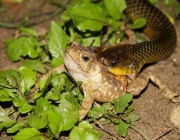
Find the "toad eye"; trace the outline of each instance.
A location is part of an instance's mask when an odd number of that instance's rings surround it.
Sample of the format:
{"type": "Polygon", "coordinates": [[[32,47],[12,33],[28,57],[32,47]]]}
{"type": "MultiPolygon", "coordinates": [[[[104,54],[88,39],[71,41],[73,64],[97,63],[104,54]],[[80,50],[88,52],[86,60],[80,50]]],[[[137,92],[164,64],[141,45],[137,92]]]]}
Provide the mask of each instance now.
{"type": "Polygon", "coordinates": [[[85,55],[82,55],[83,62],[84,60],[85,62],[89,60],[89,57],[85,55]]]}
{"type": "Polygon", "coordinates": [[[118,64],[118,61],[116,60],[112,60],[111,62],[111,66],[114,67],[118,64]]]}

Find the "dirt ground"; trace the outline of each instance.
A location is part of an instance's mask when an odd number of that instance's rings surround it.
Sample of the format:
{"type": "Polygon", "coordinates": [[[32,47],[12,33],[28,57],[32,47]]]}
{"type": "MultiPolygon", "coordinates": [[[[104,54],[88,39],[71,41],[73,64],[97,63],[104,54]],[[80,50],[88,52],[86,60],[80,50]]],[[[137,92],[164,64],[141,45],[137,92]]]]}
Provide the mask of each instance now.
{"type": "MultiPolygon", "coordinates": [[[[180,127],[175,126],[170,120],[170,117],[174,108],[180,107],[180,103],[173,103],[169,100],[165,99],[161,94],[159,90],[155,85],[150,82],[147,87],[140,96],[134,98],[132,103],[135,107],[135,113],[140,115],[141,119],[134,124],[137,128],[141,130],[151,140],[155,139],[164,140],[180,140],[180,127]]],[[[175,51],[171,56],[171,57],[161,62],[151,65],[145,67],[144,69],[148,69],[153,71],[155,73],[160,76],[163,81],[167,84],[168,88],[174,91],[180,95],[180,51],[180,21],[176,21],[176,24],[175,24],[178,36],[178,43],[177,47],[175,51]]],[[[23,3],[17,4],[8,3],[4,4],[0,7],[0,18],[1,16],[0,22],[10,21],[14,21],[20,19],[28,14],[29,15],[35,15],[43,13],[48,13],[52,12],[56,10],[56,7],[48,2],[50,1],[38,0],[38,5],[36,0],[29,1],[23,1],[23,3]]],[[[8,58],[6,54],[6,47],[3,42],[5,39],[12,38],[16,30],[15,29],[11,29],[0,27],[0,70],[14,69],[20,66],[20,62],[12,63],[8,58]]],[[[127,137],[123,140],[143,140],[143,137],[137,132],[130,128],[127,137]]],[[[108,134],[100,129],[96,127],[99,131],[101,131],[103,135],[102,140],[111,139],[124,139],[119,137],[114,133],[114,138],[108,134]]],[[[47,21],[37,26],[42,27],[48,30],[50,25],[50,21],[47,21]]],[[[115,133],[113,126],[111,127],[105,125],[105,129],[115,133]]],[[[61,17],[58,16],[51,20],[57,21],[61,17]]],[[[7,138],[7,140],[11,138],[7,138]]],[[[179,117],[180,120],[180,114],[179,117]]]]}

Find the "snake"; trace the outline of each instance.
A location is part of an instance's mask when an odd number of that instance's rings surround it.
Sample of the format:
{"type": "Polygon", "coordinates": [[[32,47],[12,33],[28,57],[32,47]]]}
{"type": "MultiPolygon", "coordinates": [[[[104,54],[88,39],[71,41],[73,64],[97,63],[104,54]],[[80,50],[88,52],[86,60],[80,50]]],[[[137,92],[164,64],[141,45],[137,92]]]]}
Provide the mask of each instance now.
{"type": "Polygon", "coordinates": [[[174,51],[176,47],[177,39],[176,31],[174,26],[164,13],[157,8],[147,0],[126,0],[126,3],[127,7],[125,11],[125,12],[127,16],[132,22],[139,18],[145,18],[147,22],[143,29],[143,32],[148,36],[149,40],[150,41],[145,41],[140,43],[132,44],[117,44],[112,46],[114,47],[111,47],[104,49],[98,53],[97,58],[101,63],[107,67],[110,72],[116,75],[127,75],[131,78],[133,78],[137,76],[143,66],[148,63],[151,63],[159,61],[165,59],[171,55],[174,51]]]}

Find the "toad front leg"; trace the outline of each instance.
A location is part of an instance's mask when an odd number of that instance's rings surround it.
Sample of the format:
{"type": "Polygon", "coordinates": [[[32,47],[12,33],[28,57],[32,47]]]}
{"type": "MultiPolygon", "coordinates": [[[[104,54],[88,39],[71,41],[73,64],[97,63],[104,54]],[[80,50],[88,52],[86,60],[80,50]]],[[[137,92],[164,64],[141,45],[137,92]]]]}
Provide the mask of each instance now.
{"type": "Polygon", "coordinates": [[[161,91],[162,95],[163,95],[167,98],[173,101],[174,102],[179,102],[176,98],[175,100],[175,96],[178,96],[178,94],[176,94],[170,91],[162,81],[157,75],[153,74],[154,73],[148,70],[145,71],[141,73],[133,80],[131,80],[128,86],[127,91],[134,95],[139,95],[142,90],[147,86],[149,80],[150,80],[158,86],[161,91]]]}
{"type": "Polygon", "coordinates": [[[82,85],[83,90],[84,94],[84,99],[79,110],[79,115],[80,115],[79,119],[80,121],[86,116],[90,109],[94,101],[94,94],[100,94],[96,92],[100,92],[96,90],[93,90],[92,86],[92,82],[90,81],[86,81],[88,82],[84,82],[82,85]]]}

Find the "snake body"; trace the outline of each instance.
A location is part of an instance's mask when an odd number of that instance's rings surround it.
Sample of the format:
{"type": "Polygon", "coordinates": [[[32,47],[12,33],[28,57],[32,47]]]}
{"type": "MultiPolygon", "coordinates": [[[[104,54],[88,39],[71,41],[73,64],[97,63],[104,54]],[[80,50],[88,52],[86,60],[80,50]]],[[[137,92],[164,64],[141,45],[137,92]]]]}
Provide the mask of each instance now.
{"type": "Polygon", "coordinates": [[[98,59],[105,65],[109,68],[109,71],[117,75],[133,75],[134,77],[138,74],[140,70],[146,63],[150,63],[158,61],[166,58],[170,56],[173,52],[176,46],[177,39],[176,34],[176,32],[174,26],[166,16],[158,9],[151,4],[146,0],[126,0],[127,8],[125,12],[130,19],[132,21],[137,20],[136,19],[141,17],[146,18],[147,22],[146,26],[143,29],[144,33],[149,37],[150,41],[147,41],[139,43],[133,45],[129,44],[125,44],[121,45],[118,44],[112,47],[110,47],[101,51],[98,55],[98,59]]]}

